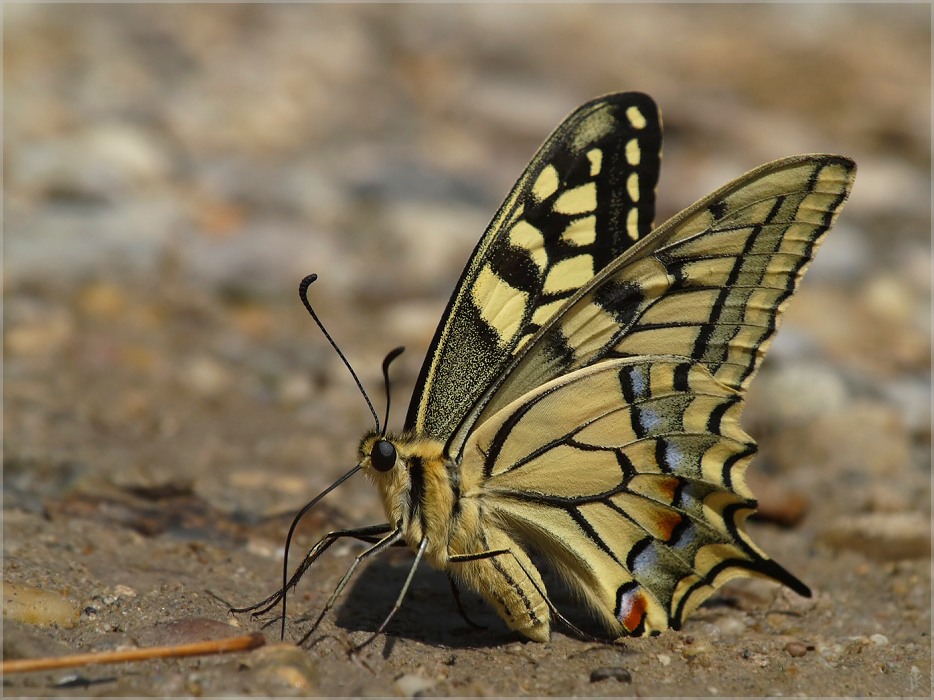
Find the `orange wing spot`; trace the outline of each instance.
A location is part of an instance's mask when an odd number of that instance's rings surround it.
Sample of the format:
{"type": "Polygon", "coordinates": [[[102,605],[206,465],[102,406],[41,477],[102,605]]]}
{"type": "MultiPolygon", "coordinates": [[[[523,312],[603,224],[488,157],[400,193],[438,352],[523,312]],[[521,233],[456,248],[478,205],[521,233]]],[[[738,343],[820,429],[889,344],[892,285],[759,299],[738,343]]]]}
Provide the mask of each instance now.
{"type": "Polygon", "coordinates": [[[657,478],[656,477],[654,486],[657,490],[658,494],[666,499],[669,504],[673,502],[678,488],[681,482],[679,478],[666,476],[657,478]]]}
{"type": "Polygon", "coordinates": [[[675,511],[663,510],[659,509],[655,522],[657,528],[659,533],[659,539],[666,542],[670,540],[676,527],[680,525],[683,519],[681,515],[675,511]]]}
{"type": "Polygon", "coordinates": [[[620,598],[620,606],[618,618],[621,623],[629,633],[634,632],[642,623],[648,607],[648,602],[643,592],[639,588],[635,588],[622,594],[620,598]]]}

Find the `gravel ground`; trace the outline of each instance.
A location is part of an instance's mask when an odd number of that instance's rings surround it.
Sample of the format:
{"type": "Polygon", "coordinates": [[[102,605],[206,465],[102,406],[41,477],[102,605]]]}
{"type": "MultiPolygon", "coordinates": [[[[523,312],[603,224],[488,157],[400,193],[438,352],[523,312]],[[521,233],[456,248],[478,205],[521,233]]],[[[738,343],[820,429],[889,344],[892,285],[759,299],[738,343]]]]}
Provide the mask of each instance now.
{"type": "MultiPolygon", "coordinates": [[[[930,696],[931,472],[930,7],[926,5],[279,5],[23,5],[4,6],[4,269],[3,656],[8,659],[194,641],[263,629],[271,645],[249,653],[4,676],[4,695],[825,695],[930,696]],[[461,268],[492,213],[542,138],[575,106],[600,93],[638,89],[655,96],[667,124],[659,221],[756,164],[792,153],[829,150],[856,158],[860,170],[851,199],[808,275],[750,395],[744,423],[761,445],[749,477],[766,517],[752,526],[757,542],[816,591],[810,600],[758,580],[732,583],[676,631],[614,647],[579,640],[559,627],[548,644],[522,643],[472,594],[463,602],[485,631],[471,630],[456,612],[444,576],[424,568],[385,635],[353,661],[345,649],[375,629],[402,585],[412,554],[396,550],[364,567],[306,649],[279,643],[276,620],[228,616],[227,607],[258,601],[277,587],[285,530],[294,511],[351,465],[358,437],[371,420],[351,381],[295,298],[298,280],[316,270],[315,304],[381,405],[379,363],[388,348],[409,347],[396,366],[394,423],[399,423],[423,353],[461,268]]],[[[331,528],[382,521],[377,500],[364,480],[346,485],[306,519],[293,557],[331,528]]],[[[338,544],[303,581],[290,607],[286,640],[298,641],[359,548],[338,544]]],[[[576,621],[585,617],[558,585],[553,598],[576,621]]]]}

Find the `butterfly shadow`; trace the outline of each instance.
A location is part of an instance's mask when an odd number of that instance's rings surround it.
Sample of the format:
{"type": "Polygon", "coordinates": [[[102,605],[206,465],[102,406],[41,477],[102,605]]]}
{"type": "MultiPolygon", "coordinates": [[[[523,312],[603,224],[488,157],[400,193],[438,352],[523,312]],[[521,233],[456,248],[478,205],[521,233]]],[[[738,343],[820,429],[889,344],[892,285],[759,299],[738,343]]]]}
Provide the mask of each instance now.
{"type": "MultiPolygon", "coordinates": [[[[500,645],[513,634],[477,594],[460,589],[461,602],[470,620],[484,629],[473,627],[459,614],[447,575],[423,564],[415,574],[401,607],[392,618],[384,631],[388,638],[403,638],[434,646],[441,645],[454,648],[489,647],[500,645]]],[[[359,573],[343,595],[333,619],[335,626],[345,631],[371,634],[375,633],[391,610],[404,585],[412,564],[411,556],[389,556],[372,562],[359,573]]],[[[353,636],[359,644],[362,634],[353,636]]]]}
{"type": "MultiPolygon", "coordinates": [[[[470,623],[459,612],[447,575],[423,564],[415,575],[400,609],[395,614],[384,631],[388,639],[398,638],[416,641],[429,645],[456,648],[488,648],[525,638],[508,628],[491,607],[477,593],[459,587],[460,603],[470,623]]],[[[377,559],[361,570],[345,591],[333,614],[332,623],[342,631],[362,633],[354,636],[358,644],[364,634],[374,634],[390,611],[404,585],[412,564],[411,556],[401,556],[394,553],[381,559],[377,559]]],[[[575,603],[560,582],[546,575],[546,585],[553,594],[553,601],[574,624],[595,635],[604,634],[592,623],[584,609],[575,603]]],[[[552,629],[576,636],[558,623],[552,629]]],[[[312,640],[321,634],[312,634],[312,640]]]]}

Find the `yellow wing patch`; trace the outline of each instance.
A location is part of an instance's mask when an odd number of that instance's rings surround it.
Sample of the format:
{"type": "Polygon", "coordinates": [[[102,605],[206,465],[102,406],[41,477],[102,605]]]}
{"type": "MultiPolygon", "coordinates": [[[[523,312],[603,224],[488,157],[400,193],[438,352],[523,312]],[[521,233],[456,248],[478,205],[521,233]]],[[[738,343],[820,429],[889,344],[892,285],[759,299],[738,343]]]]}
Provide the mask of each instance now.
{"type": "Polygon", "coordinates": [[[497,334],[498,344],[504,346],[508,345],[519,331],[526,300],[523,292],[511,286],[486,266],[481,271],[472,292],[474,301],[481,312],[483,318],[497,334]]]}
{"type": "Polygon", "coordinates": [[[565,191],[560,194],[554,204],[553,208],[556,213],[572,215],[589,213],[595,211],[597,204],[597,196],[595,183],[591,182],[565,191]]]}

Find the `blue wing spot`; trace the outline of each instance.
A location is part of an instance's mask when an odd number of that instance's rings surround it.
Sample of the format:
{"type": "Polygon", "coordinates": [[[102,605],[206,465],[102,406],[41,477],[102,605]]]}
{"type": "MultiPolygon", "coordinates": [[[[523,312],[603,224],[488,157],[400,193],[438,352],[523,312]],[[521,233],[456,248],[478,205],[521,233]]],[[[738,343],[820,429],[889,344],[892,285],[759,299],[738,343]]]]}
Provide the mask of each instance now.
{"type": "Polygon", "coordinates": [[[678,472],[684,467],[685,455],[681,448],[675,443],[665,441],[664,460],[667,467],[666,471],[678,472]]]}
{"type": "Polygon", "coordinates": [[[652,567],[658,564],[658,555],[653,544],[650,543],[643,549],[638,554],[632,561],[632,568],[633,574],[652,567]]]}
{"type": "Polygon", "coordinates": [[[672,537],[668,544],[677,550],[685,550],[692,551],[696,541],[697,533],[695,528],[687,518],[683,518],[681,523],[672,534],[672,537]]]}
{"type": "Polygon", "coordinates": [[[637,365],[629,365],[621,368],[618,375],[623,396],[627,403],[632,404],[638,399],[646,397],[649,388],[647,378],[644,374],[645,367],[637,365]]]}
{"type": "Polygon", "coordinates": [[[657,411],[641,406],[637,412],[639,423],[644,434],[650,434],[664,424],[664,419],[659,415],[657,411]]]}

